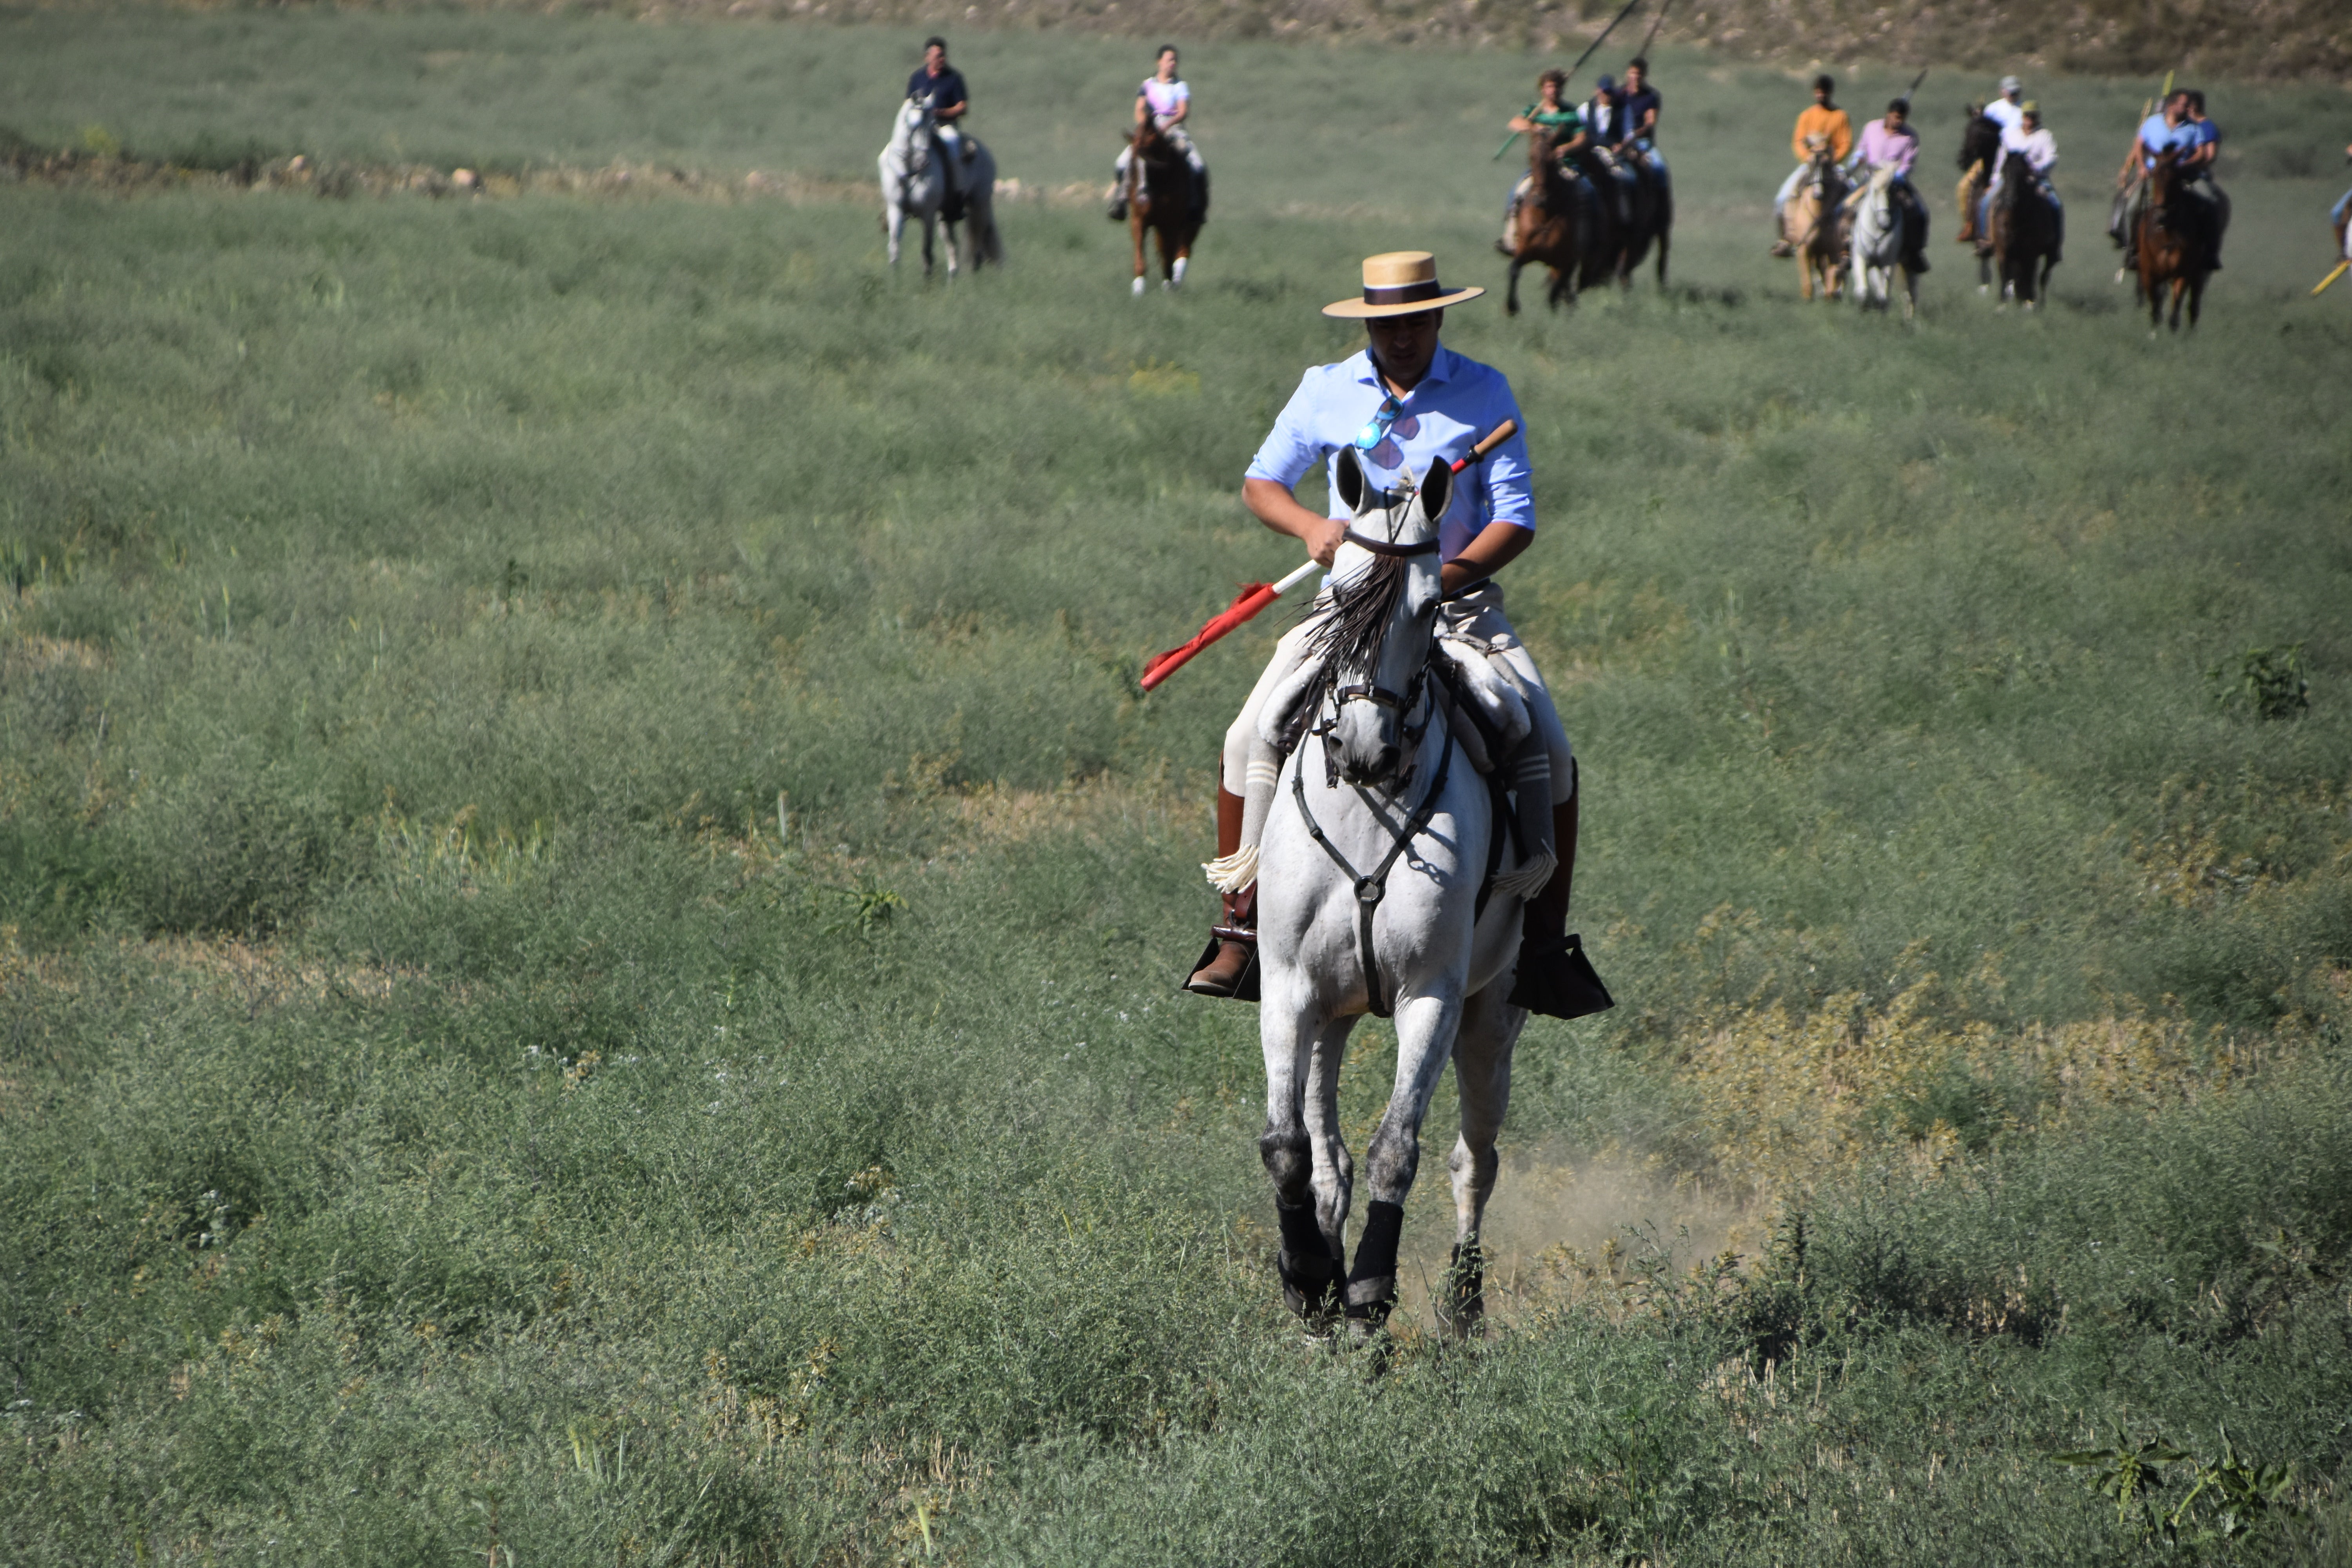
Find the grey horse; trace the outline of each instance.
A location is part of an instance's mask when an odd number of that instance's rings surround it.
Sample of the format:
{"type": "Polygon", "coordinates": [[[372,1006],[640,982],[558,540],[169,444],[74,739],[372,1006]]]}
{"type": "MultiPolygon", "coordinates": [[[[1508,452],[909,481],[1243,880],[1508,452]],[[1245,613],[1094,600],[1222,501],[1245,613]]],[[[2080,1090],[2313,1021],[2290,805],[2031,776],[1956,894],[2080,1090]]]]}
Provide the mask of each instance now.
{"type": "Polygon", "coordinates": [[[1296,715],[1307,731],[1284,764],[1259,853],[1261,1031],[1267,1081],[1267,1118],[1260,1152],[1275,1187],[1286,1298],[1295,1312],[1322,1329],[1342,1314],[1360,1332],[1379,1328],[1393,1306],[1402,1206],[1418,1168],[1422,1123],[1448,1058],[1455,1067],[1462,1121],[1451,1159],[1457,1243],[1442,1311],[1457,1332],[1469,1332],[1484,1307],[1477,1238],[1497,1172],[1496,1141],[1507,1105],[1512,1052],[1528,1014],[1508,1003],[1521,938],[1521,888],[1549,878],[1549,858],[1526,867],[1433,688],[1432,660],[1443,615],[1437,535],[1453,475],[1440,461],[1406,494],[1372,491],[1350,450],[1339,458],[1339,497],[1355,519],[1334,563],[1322,625],[1296,689],[1266,705],[1269,729],[1296,715]],[[1366,1013],[1393,1016],[1398,1044],[1395,1086],[1364,1155],[1370,1202],[1351,1269],[1344,1248],[1356,1172],[1338,1121],[1338,1079],[1349,1032],[1366,1013]]]}

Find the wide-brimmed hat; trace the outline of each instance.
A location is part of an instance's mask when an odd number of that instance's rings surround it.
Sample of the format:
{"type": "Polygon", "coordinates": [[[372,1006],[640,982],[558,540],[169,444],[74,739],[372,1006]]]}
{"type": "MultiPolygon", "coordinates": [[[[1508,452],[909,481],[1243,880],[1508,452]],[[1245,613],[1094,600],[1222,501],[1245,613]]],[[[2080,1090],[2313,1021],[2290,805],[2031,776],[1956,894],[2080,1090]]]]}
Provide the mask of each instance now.
{"type": "Polygon", "coordinates": [[[1322,308],[1326,317],[1354,319],[1396,316],[1435,310],[1481,296],[1486,290],[1475,286],[1448,292],[1438,280],[1433,254],[1424,251],[1401,251],[1370,256],[1362,262],[1362,298],[1339,300],[1322,308]]]}

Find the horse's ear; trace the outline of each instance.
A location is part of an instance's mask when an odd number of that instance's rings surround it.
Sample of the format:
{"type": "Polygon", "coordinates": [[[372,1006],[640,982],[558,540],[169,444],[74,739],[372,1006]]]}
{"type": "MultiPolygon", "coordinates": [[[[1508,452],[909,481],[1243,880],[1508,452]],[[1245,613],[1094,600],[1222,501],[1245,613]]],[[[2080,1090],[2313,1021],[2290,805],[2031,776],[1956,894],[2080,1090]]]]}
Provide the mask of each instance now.
{"type": "Polygon", "coordinates": [[[1366,484],[1355,448],[1351,447],[1340,448],[1338,465],[1337,495],[1351,516],[1360,516],[1363,510],[1366,484]]]}
{"type": "Polygon", "coordinates": [[[1419,493],[1425,517],[1433,523],[1442,520],[1450,500],[1454,475],[1450,465],[1442,457],[1433,461],[1423,479],[1419,493]]]}

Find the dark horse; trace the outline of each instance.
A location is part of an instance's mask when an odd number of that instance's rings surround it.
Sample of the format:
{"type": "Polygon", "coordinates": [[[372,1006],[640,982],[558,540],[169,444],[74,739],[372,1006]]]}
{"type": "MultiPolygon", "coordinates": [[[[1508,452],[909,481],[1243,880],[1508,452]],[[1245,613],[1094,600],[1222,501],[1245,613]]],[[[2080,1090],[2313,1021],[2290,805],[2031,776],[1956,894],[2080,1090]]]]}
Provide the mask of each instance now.
{"type": "Polygon", "coordinates": [[[1208,201],[1208,179],[1204,173],[1196,179],[1183,154],[1148,116],[1133,132],[1127,178],[1126,202],[1134,245],[1133,293],[1144,292],[1147,272],[1146,235],[1156,233],[1163,273],[1163,287],[1172,290],[1182,284],[1192,246],[1204,222],[1208,201]]]}
{"type": "Polygon", "coordinates": [[[2171,306],[2170,327],[2179,331],[2184,300],[2192,330],[2197,323],[2213,256],[2215,218],[2210,205],[2184,190],[2178,171],[2176,152],[2159,153],[2147,175],[2147,195],[2136,237],[2136,262],[2139,290],[2149,304],[2152,331],[2164,324],[2165,286],[2170,285],[2171,306]]]}
{"type": "Polygon", "coordinates": [[[2029,310],[2046,288],[2050,272],[2056,263],[2058,246],[2058,213],[2041,187],[2040,179],[2021,153],[2011,152],[2002,161],[2000,188],[1989,216],[1992,255],[2004,299],[2013,297],[2029,310]]]}
{"type": "Polygon", "coordinates": [[[1507,313],[1517,314],[1519,271],[1531,262],[1545,265],[1551,273],[1547,302],[1556,310],[1563,301],[1573,305],[1577,292],[1612,279],[1630,288],[1632,271],[1642,263],[1654,241],[1657,247],[1657,278],[1662,288],[1665,281],[1672,216],[1671,191],[1646,171],[1638,175],[1631,224],[1620,220],[1611,173],[1594,160],[1574,159],[1573,173],[1560,164],[1555,134],[1541,131],[1529,137],[1529,193],[1517,208],[1506,299],[1507,313]]]}
{"type": "Polygon", "coordinates": [[[1980,106],[1970,105],[1957,163],[1962,174],[1955,192],[1960,220],[1956,240],[1962,243],[1978,240],[1978,204],[2000,157],[2000,124],[1984,114],[1980,106]]]}

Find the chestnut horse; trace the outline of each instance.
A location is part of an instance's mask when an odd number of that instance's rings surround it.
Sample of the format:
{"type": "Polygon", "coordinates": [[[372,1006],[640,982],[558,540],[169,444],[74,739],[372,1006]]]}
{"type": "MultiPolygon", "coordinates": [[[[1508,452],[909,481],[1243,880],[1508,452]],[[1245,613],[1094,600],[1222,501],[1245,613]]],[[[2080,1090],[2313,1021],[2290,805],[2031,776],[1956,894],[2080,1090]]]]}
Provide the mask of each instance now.
{"type": "Polygon", "coordinates": [[[1610,226],[1605,198],[1561,168],[1556,150],[1559,138],[1549,131],[1539,131],[1528,137],[1529,177],[1528,190],[1516,213],[1506,304],[1507,314],[1518,314],[1518,281],[1521,269],[1531,262],[1548,267],[1550,276],[1547,302],[1555,310],[1564,301],[1572,305],[1579,289],[1598,283],[1610,276],[1602,231],[1610,226]]]}
{"type": "Polygon", "coordinates": [[[1173,290],[1182,285],[1191,247],[1206,216],[1207,175],[1201,176],[1197,210],[1193,174],[1185,157],[1148,116],[1133,132],[1127,176],[1126,201],[1134,247],[1133,294],[1139,296],[1145,291],[1148,266],[1145,245],[1147,233],[1157,235],[1165,289],[1173,290]]]}
{"type": "Polygon", "coordinates": [[[1811,154],[1805,176],[1783,209],[1784,236],[1799,264],[1801,298],[1812,300],[1817,280],[1823,299],[1837,299],[1848,247],[1847,226],[1850,220],[1843,205],[1849,189],[1824,137],[1809,137],[1811,154]]]}
{"type": "Polygon", "coordinates": [[[2164,324],[2165,285],[2170,285],[2170,328],[2178,331],[2185,301],[2190,328],[2196,327],[2210,268],[2214,218],[2206,203],[2182,190],[2174,151],[2159,153],[2147,175],[2147,193],[2137,236],[2136,261],[2139,289],[2149,304],[2152,333],[2164,324]]]}

